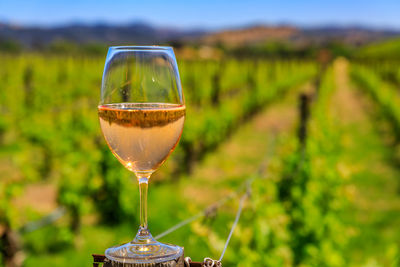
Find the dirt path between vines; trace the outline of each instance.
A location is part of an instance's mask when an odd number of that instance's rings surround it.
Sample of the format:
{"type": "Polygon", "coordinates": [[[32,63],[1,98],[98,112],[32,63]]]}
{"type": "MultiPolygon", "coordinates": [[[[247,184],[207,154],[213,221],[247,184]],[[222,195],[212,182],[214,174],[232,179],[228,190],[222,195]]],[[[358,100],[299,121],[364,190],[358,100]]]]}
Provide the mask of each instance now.
{"type": "Polygon", "coordinates": [[[201,206],[207,205],[225,196],[251,175],[257,172],[258,168],[270,152],[272,143],[271,140],[277,136],[293,134],[293,130],[297,123],[297,103],[298,93],[310,90],[311,83],[307,83],[289,93],[281,100],[271,104],[245,124],[228,140],[196,166],[192,175],[185,180],[183,190],[185,198],[201,206]]]}
{"type": "Polygon", "coordinates": [[[331,103],[331,110],[341,119],[337,129],[342,132],[343,164],[347,174],[346,189],[347,195],[350,201],[350,205],[344,215],[343,220],[349,227],[349,254],[350,266],[391,266],[396,250],[400,249],[400,201],[399,186],[400,170],[390,162],[390,149],[384,142],[382,137],[377,130],[377,123],[371,113],[373,106],[369,99],[357,88],[353,88],[349,80],[348,62],[342,59],[335,62],[334,67],[336,90],[331,103]]]}

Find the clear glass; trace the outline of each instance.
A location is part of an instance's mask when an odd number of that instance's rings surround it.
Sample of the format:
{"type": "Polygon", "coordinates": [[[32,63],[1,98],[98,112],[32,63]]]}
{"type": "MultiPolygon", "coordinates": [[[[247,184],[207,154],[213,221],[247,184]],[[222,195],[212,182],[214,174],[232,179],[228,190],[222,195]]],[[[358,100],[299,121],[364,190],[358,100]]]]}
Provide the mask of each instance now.
{"type": "Polygon", "coordinates": [[[135,173],[139,184],[140,200],[140,222],[139,229],[134,239],[128,243],[107,249],[105,253],[106,257],[114,261],[126,263],[156,263],[171,260],[180,256],[183,251],[181,247],[173,245],[160,243],[154,239],[148,229],[147,218],[147,199],[148,183],[151,175],[167,158],[175,148],[181,136],[185,117],[185,104],[177,64],[172,47],[150,46],[119,46],[109,48],[103,75],[101,93],[101,99],[98,109],[100,124],[105,139],[112,152],[121,163],[129,170],[135,173]]]}

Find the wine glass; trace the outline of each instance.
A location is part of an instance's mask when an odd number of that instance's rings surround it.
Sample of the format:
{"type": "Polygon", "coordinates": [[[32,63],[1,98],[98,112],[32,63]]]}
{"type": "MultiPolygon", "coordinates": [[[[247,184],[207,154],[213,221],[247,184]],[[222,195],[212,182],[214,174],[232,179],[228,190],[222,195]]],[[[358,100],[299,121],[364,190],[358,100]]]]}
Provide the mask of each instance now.
{"type": "Polygon", "coordinates": [[[140,198],[140,226],[135,238],[131,242],[106,249],[106,257],[114,261],[128,263],[154,263],[167,261],[179,257],[183,251],[181,247],[162,243],[155,240],[148,229],[147,218],[147,196],[148,184],[151,174],[158,169],[175,148],[181,136],[185,118],[185,104],[176,59],[172,48],[159,46],[119,46],[110,47],[106,59],[101,88],[101,99],[98,109],[100,124],[104,137],[110,149],[115,156],[125,167],[136,175],[139,184],[140,198]]]}

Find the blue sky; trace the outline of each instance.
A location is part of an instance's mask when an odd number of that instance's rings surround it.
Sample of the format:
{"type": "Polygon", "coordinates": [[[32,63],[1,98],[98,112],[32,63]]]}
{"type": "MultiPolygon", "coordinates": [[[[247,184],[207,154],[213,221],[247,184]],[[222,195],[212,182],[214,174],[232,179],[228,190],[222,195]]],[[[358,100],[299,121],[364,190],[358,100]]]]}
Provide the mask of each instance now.
{"type": "Polygon", "coordinates": [[[0,0],[0,21],[4,21],[21,24],[40,25],[50,26],[59,24],[75,22],[94,23],[101,21],[119,24],[127,23],[139,20],[152,23],[159,26],[175,26],[183,28],[191,28],[196,27],[214,29],[232,26],[239,26],[244,24],[261,23],[275,24],[280,23],[288,23],[309,26],[332,24],[346,25],[353,24],[400,29],[400,0],[333,0],[256,0],[252,1],[224,0],[188,0],[184,1],[172,0],[153,0],[149,1],[143,0],[38,0],[0,0]]]}

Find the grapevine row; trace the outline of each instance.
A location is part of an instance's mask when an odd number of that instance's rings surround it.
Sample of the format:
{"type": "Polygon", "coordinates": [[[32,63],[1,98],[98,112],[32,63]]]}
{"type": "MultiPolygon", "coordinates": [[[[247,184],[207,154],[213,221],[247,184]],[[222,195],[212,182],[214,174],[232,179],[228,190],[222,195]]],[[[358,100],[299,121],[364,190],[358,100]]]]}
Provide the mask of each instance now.
{"type": "MultiPolygon", "coordinates": [[[[1,55],[0,84],[0,165],[4,168],[0,188],[0,225],[9,227],[14,230],[20,228],[25,221],[39,217],[36,213],[26,216],[25,210],[13,207],[13,199],[24,193],[24,185],[41,181],[56,184],[58,188],[57,202],[69,211],[69,227],[71,232],[79,232],[81,215],[95,210],[104,221],[114,223],[134,217],[135,212],[132,208],[137,199],[125,184],[130,183],[133,175],[124,169],[113,156],[105,144],[98,126],[97,110],[104,58],[45,57],[36,53],[17,56],[1,55]]],[[[231,132],[256,111],[291,88],[302,83],[311,77],[315,71],[313,63],[289,61],[284,62],[252,61],[239,61],[232,59],[227,59],[221,63],[212,61],[180,62],[180,70],[187,103],[187,120],[179,148],[161,171],[154,178],[162,181],[172,174],[177,175],[188,170],[188,166],[221,143],[231,132]]],[[[65,230],[57,232],[64,241],[65,230]]]]}
{"type": "Polygon", "coordinates": [[[351,71],[351,75],[353,79],[359,86],[361,88],[366,91],[379,106],[382,113],[391,123],[393,127],[394,131],[398,138],[400,138],[400,103],[399,92],[390,84],[382,80],[379,75],[365,66],[353,65],[351,71]]]}
{"type": "Polygon", "coordinates": [[[307,124],[308,132],[308,137],[305,144],[301,145],[299,139],[293,134],[289,137],[278,139],[278,151],[271,161],[267,177],[261,177],[253,182],[251,201],[241,219],[238,233],[232,241],[230,252],[226,255],[227,265],[248,266],[342,266],[346,265],[344,248],[346,243],[346,237],[340,234],[346,231],[338,216],[347,201],[342,196],[343,179],[337,167],[341,157],[339,135],[335,122],[338,118],[334,117],[329,110],[329,102],[334,91],[334,85],[332,69],[328,69],[322,80],[317,100],[311,106],[311,117],[307,124]]]}

